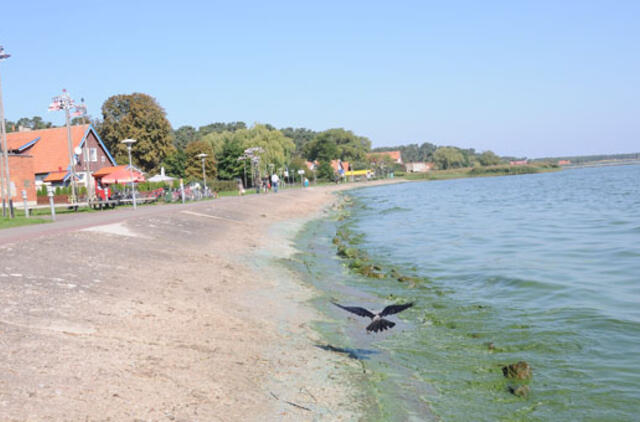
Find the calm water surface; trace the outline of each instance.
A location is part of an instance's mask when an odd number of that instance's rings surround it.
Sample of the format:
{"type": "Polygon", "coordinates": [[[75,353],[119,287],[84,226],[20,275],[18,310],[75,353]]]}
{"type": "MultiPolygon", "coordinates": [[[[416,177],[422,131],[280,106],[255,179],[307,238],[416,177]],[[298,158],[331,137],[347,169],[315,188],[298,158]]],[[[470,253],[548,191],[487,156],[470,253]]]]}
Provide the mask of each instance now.
{"type": "Polygon", "coordinates": [[[640,420],[640,165],[570,170],[548,174],[414,183],[357,190],[348,194],[356,199],[350,217],[344,221],[323,220],[312,225],[298,240],[307,253],[300,255],[301,269],[314,285],[326,293],[317,303],[333,319],[318,326],[332,344],[360,352],[371,394],[376,395],[376,407],[371,414],[385,420],[612,420],[640,420]],[[429,279],[413,287],[390,279],[372,280],[350,273],[336,256],[331,237],[344,225],[365,236],[360,246],[386,269],[395,268],[404,273],[429,279]],[[345,302],[379,307],[390,300],[417,300],[417,306],[399,316],[399,326],[384,335],[363,335],[365,321],[348,319],[325,303],[330,296],[345,302]],[[507,388],[515,383],[502,377],[501,365],[526,360],[532,367],[531,394],[525,399],[511,395],[507,388]]]}

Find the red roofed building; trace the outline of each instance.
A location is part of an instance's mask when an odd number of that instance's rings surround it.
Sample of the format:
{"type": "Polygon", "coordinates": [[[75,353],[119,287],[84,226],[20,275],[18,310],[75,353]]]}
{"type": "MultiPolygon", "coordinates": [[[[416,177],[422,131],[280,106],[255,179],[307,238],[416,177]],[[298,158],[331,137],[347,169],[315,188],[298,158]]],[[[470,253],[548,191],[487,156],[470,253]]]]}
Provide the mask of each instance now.
{"type": "MultiPolygon", "coordinates": [[[[15,132],[7,134],[8,152],[16,156],[31,156],[33,165],[32,169],[35,185],[39,186],[43,183],[60,184],[68,184],[71,176],[69,158],[67,131],[66,127],[44,129],[15,132]]],[[[95,130],[91,125],[77,125],[71,127],[71,137],[75,164],[74,169],[79,178],[82,185],[87,185],[87,178],[86,173],[90,174],[103,167],[116,165],[115,161],[95,130]],[[75,154],[78,147],[83,151],[79,154],[75,154]]],[[[22,186],[22,182],[15,184],[22,186]]]]}
{"type": "Polygon", "coordinates": [[[401,155],[401,151],[397,150],[395,151],[389,151],[375,152],[367,154],[367,158],[372,161],[376,161],[381,159],[385,156],[387,156],[391,158],[395,163],[401,164],[403,163],[401,155]]]}

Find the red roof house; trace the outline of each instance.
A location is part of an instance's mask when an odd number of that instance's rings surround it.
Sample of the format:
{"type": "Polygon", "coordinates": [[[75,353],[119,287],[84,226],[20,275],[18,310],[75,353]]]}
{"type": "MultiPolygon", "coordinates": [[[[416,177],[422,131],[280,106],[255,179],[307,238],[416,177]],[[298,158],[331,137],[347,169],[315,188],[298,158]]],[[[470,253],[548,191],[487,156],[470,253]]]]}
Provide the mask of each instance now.
{"type": "Polygon", "coordinates": [[[395,163],[401,164],[403,163],[401,155],[401,151],[397,150],[395,151],[387,151],[375,152],[367,154],[367,158],[370,160],[375,161],[379,160],[386,156],[390,157],[395,163]]]}
{"type": "MultiPolygon", "coordinates": [[[[33,157],[33,169],[36,183],[40,184],[52,173],[59,173],[49,177],[49,181],[68,181],[70,176],[70,169],[67,132],[66,127],[37,130],[7,133],[8,152],[17,155],[28,155],[33,157]],[[64,176],[60,180],[61,175],[64,171],[64,176]]],[[[92,173],[105,166],[116,166],[115,161],[95,130],[91,125],[77,125],[71,127],[71,135],[73,151],[79,146],[83,151],[78,155],[74,155],[75,165],[74,169],[77,175],[86,172],[92,173]]]]}

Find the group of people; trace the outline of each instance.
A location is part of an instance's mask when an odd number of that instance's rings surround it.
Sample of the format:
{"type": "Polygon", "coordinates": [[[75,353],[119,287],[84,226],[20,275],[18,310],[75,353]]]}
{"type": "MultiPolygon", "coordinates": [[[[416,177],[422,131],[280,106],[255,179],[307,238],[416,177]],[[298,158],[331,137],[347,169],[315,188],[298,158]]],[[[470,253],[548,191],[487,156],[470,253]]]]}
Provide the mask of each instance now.
{"type": "MultiPolygon", "coordinates": [[[[278,175],[274,173],[270,176],[267,176],[256,180],[255,186],[256,192],[258,195],[261,191],[264,193],[271,191],[277,193],[281,183],[280,179],[278,175]]],[[[238,179],[238,189],[239,195],[244,195],[245,189],[242,180],[238,179]]],[[[305,176],[303,183],[304,188],[309,186],[309,181],[305,176]]]]}

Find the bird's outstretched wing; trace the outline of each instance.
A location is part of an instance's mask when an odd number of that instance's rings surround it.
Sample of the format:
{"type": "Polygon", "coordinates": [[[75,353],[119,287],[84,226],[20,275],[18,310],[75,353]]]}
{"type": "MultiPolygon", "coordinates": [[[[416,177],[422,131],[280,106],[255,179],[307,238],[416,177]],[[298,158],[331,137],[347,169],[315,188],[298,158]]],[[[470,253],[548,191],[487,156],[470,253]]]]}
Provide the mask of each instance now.
{"type": "Polygon", "coordinates": [[[344,306],[334,302],[330,302],[340,308],[347,311],[355,314],[362,317],[366,317],[373,318],[375,315],[367,309],[360,307],[348,306],[344,306]]]}
{"type": "Polygon", "coordinates": [[[390,305],[384,308],[380,314],[381,317],[398,313],[413,306],[413,302],[408,303],[395,305],[390,305]]]}

